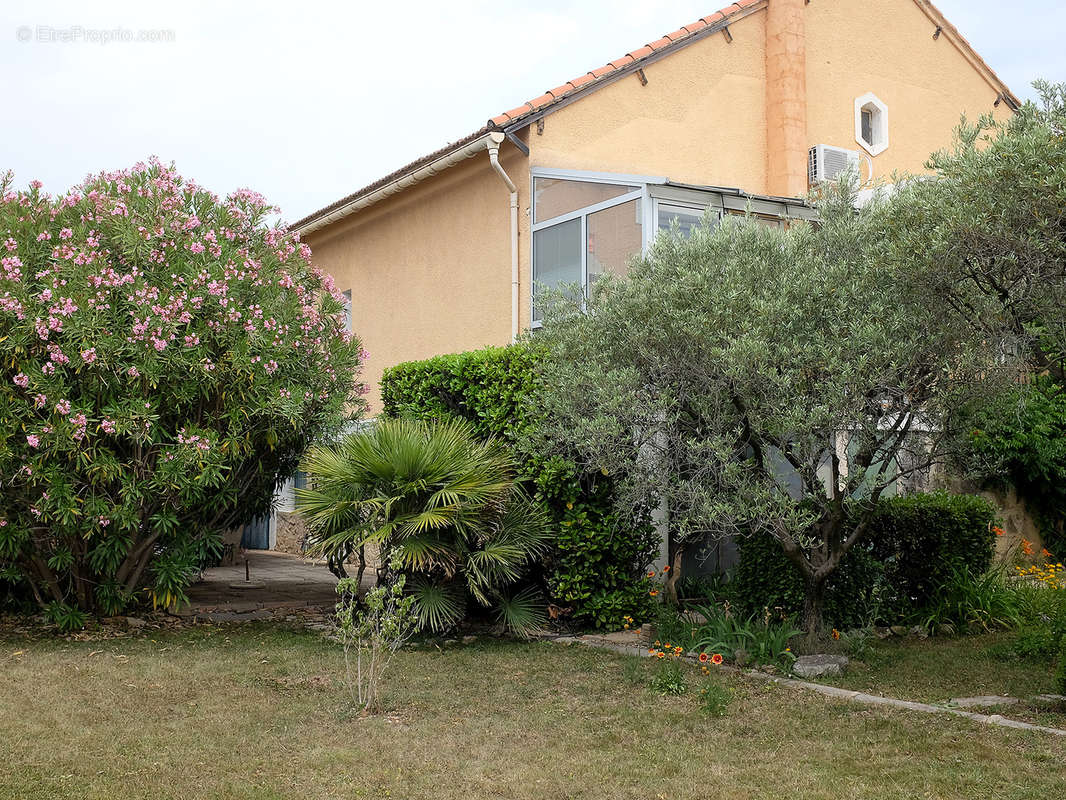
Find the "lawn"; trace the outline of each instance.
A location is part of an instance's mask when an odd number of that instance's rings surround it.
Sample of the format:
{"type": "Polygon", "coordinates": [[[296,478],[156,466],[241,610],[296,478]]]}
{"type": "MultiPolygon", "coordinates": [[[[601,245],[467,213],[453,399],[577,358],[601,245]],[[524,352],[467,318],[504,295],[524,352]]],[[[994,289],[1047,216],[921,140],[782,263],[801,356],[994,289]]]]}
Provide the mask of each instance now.
{"type": "Polygon", "coordinates": [[[1040,724],[1066,728],[1066,709],[1052,704],[1030,701],[1034,695],[1055,693],[1053,664],[1047,659],[1018,659],[1004,654],[1005,645],[1014,635],[1008,632],[976,636],[919,638],[892,638],[874,643],[870,652],[860,660],[853,660],[846,675],[831,681],[834,685],[863,692],[929,703],[944,703],[955,697],[996,695],[1020,698],[1024,703],[972,710],[984,713],[996,713],[1040,724]]]}
{"type": "Polygon", "coordinates": [[[316,636],[263,626],[198,628],[102,642],[0,639],[0,760],[0,797],[9,798],[536,798],[914,798],[1046,798],[1061,793],[1066,741],[1052,736],[984,726],[945,716],[869,708],[734,676],[726,680],[736,696],[723,718],[704,715],[695,696],[661,697],[646,688],[650,662],[575,646],[484,641],[456,649],[405,651],[398,656],[387,687],[388,714],[366,719],[349,713],[338,682],[343,662],[335,646],[316,636]]]}

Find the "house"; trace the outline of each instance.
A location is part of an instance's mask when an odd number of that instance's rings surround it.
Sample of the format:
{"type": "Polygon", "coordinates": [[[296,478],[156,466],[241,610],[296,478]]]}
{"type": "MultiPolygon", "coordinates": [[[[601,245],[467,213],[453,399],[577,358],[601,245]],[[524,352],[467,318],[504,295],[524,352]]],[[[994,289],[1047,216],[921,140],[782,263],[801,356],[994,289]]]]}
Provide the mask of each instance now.
{"type": "Polygon", "coordinates": [[[624,271],[628,259],[675,219],[683,229],[698,223],[707,208],[715,214],[754,212],[769,225],[811,215],[803,200],[812,181],[833,176],[852,163],[866,182],[886,181],[897,171],[920,172],[929,153],[950,143],[960,116],[1009,115],[1019,102],[933,3],[921,0],[741,0],[488,120],[482,128],[295,222],[317,261],[352,298],[352,323],[370,354],[366,371],[372,414],[381,409],[377,386],[384,369],[399,362],[508,342],[540,322],[536,287],[575,283],[588,287],[600,273],[624,271]]]}
{"type": "MultiPolygon", "coordinates": [[[[647,247],[657,232],[675,222],[685,231],[710,215],[754,213],[763,224],[781,225],[813,214],[804,201],[811,184],[855,165],[868,186],[900,172],[921,172],[928,154],[949,144],[961,116],[1010,115],[1020,102],[929,0],[741,0],[496,116],[476,131],[299,220],[293,226],[311,246],[315,260],[351,298],[351,323],[370,355],[366,368],[371,416],[380,410],[379,381],[385,369],[401,362],[506,343],[541,323],[536,290],[566,284],[591,285],[601,273],[625,271],[629,257],[647,247]]],[[[254,530],[261,545],[298,551],[304,528],[292,511],[291,481],[279,495],[279,512],[254,530]]]]}

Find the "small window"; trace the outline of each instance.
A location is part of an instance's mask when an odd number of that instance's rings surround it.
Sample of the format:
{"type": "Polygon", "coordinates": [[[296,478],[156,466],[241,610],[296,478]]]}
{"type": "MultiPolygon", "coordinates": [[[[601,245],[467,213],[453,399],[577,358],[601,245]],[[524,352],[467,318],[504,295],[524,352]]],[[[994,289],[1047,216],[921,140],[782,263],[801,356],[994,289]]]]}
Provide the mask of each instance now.
{"type": "Polygon", "coordinates": [[[610,273],[621,276],[627,274],[629,258],[642,250],[641,202],[639,198],[587,215],[587,263],[588,281],[590,288],[603,273],[610,273]]]}
{"type": "MultiPolygon", "coordinates": [[[[681,237],[686,239],[690,238],[693,230],[703,224],[705,209],[693,206],[685,206],[663,203],[657,203],[657,230],[669,230],[676,219],[681,237]]],[[[712,227],[717,224],[717,220],[712,217],[711,222],[712,227]]]]}
{"type": "Polygon", "coordinates": [[[555,290],[570,284],[581,285],[583,281],[582,256],[582,218],[577,218],[535,231],[533,235],[534,255],[534,280],[533,317],[535,321],[541,320],[544,314],[543,299],[537,297],[546,290],[555,290]]]}
{"type": "Polygon", "coordinates": [[[534,222],[539,223],[624,195],[640,187],[616,184],[537,177],[534,181],[534,222]]]}
{"type": "Polygon", "coordinates": [[[888,107],[871,92],[855,99],[855,139],[870,155],[876,156],[888,148],[888,107]]]}

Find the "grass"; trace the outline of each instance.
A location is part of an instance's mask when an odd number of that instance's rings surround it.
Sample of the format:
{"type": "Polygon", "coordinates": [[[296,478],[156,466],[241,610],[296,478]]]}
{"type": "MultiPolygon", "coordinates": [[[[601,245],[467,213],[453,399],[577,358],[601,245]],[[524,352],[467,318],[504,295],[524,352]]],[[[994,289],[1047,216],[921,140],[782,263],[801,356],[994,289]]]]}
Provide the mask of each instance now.
{"type": "Polygon", "coordinates": [[[581,647],[485,641],[454,649],[405,651],[398,656],[386,685],[387,714],[366,719],[350,713],[338,683],[343,663],[336,647],[318,637],[261,626],[205,628],[101,643],[0,638],[0,798],[463,798],[747,798],[798,796],[813,798],[1046,798],[1059,792],[1066,742],[1052,736],[976,725],[966,720],[854,705],[786,688],[721,677],[732,698],[722,717],[702,713],[698,673],[693,669],[689,694],[664,698],[648,688],[653,664],[581,647]]]}
{"type": "Polygon", "coordinates": [[[846,674],[829,682],[847,689],[929,703],[946,702],[954,697],[993,695],[1016,697],[1027,703],[973,710],[982,713],[999,713],[1010,717],[1058,727],[1066,727],[1066,709],[1060,710],[1046,704],[1028,702],[1033,695],[1055,693],[1052,663],[1047,659],[1021,659],[1006,657],[998,652],[1013,636],[1012,631],[974,636],[891,639],[873,642],[870,653],[861,661],[852,661],[846,674]]]}

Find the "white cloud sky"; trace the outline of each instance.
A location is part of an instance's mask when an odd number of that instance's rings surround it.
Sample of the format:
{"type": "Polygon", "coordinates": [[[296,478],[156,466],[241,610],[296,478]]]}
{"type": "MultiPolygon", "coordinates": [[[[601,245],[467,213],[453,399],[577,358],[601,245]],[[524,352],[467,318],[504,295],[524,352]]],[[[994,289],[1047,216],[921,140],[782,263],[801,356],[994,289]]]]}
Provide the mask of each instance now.
{"type": "MultiPolygon", "coordinates": [[[[719,0],[560,0],[409,2],[237,2],[190,0],[177,4],[134,2],[7,2],[0,9],[0,75],[4,76],[5,121],[0,136],[0,168],[14,169],[19,186],[39,177],[50,192],[62,191],[91,172],[129,165],[152,154],[177,162],[179,171],[222,194],[241,186],[254,188],[282,207],[284,219],[294,220],[483,125],[486,119],[725,5],[719,0]],[[174,42],[102,44],[85,40],[93,30],[171,30],[174,42]],[[80,26],[82,42],[36,42],[39,25],[61,33],[80,26]]],[[[1028,98],[1034,77],[1066,81],[1066,5],[1059,0],[1016,0],[1006,15],[1002,0],[937,0],[937,4],[1016,93],[1028,98]]]]}

